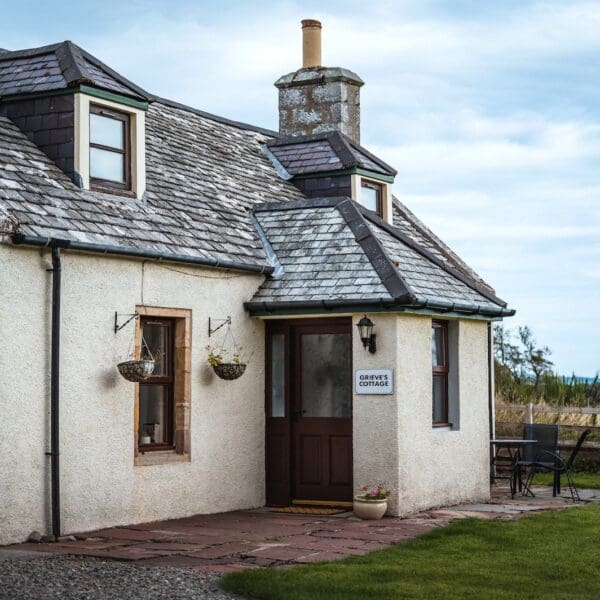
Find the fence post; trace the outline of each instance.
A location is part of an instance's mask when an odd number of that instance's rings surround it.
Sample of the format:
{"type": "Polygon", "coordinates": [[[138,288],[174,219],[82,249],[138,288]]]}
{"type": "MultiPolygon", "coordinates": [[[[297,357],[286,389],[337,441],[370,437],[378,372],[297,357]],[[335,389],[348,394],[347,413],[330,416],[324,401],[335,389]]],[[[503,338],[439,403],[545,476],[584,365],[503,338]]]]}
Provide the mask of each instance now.
{"type": "Polygon", "coordinates": [[[527,406],[527,415],[526,422],[529,424],[533,424],[534,420],[533,419],[533,403],[528,403],[527,406]]]}

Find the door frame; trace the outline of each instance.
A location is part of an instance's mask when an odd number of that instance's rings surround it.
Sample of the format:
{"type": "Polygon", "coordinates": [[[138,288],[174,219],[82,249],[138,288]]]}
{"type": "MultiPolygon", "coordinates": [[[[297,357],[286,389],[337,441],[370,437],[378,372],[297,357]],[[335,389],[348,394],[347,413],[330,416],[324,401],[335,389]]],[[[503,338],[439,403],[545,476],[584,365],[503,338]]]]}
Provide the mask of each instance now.
{"type": "MultiPolygon", "coordinates": [[[[352,384],[353,368],[352,343],[353,337],[352,316],[337,317],[276,319],[265,320],[265,470],[266,504],[270,506],[288,506],[293,501],[294,463],[292,427],[293,427],[292,414],[294,398],[293,390],[300,376],[297,368],[299,364],[296,357],[294,331],[297,326],[313,326],[326,328],[331,325],[346,326],[351,338],[350,353],[350,372],[351,408],[353,401],[352,384]],[[271,417],[272,391],[271,383],[272,375],[272,334],[284,334],[284,417],[271,417]],[[278,478],[271,477],[277,472],[278,478]]],[[[353,410],[350,418],[353,422],[353,410]]]]}

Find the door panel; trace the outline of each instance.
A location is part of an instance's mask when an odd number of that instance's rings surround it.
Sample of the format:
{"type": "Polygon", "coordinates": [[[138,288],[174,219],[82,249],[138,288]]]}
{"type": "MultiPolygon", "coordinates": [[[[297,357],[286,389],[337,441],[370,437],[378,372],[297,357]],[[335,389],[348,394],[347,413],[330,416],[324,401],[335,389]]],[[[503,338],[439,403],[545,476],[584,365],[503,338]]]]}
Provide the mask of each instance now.
{"type": "Polygon", "coordinates": [[[350,500],[352,496],[351,468],[349,478],[347,465],[352,464],[351,441],[352,422],[351,415],[352,390],[351,385],[351,334],[348,322],[336,323],[332,320],[318,325],[299,325],[294,328],[294,371],[297,375],[295,385],[291,395],[292,408],[293,474],[293,495],[295,499],[326,500],[350,500]],[[304,479],[307,463],[311,463],[311,482],[304,479]],[[308,435],[314,441],[310,447],[302,442],[308,435]],[[314,450],[317,446],[315,439],[319,439],[317,454],[314,450]]]}
{"type": "Polygon", "coordinates": [[[267,363],[266,367],[267,401],[266,437],[267,503],[271,505],[289,504],[292,499],[329,500],[352,500],[352,409],[351,320],[347,318],[271,322],[267,324],[267,363]]]}

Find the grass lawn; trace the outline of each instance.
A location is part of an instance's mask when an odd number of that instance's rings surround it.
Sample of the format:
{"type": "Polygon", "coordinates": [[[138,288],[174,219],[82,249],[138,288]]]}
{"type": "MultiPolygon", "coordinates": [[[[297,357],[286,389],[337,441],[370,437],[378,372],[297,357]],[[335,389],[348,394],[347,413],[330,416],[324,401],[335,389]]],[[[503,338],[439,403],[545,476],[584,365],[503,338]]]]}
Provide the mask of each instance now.
{"type": "Polygon", "coordinates": [[[551,511],[513,521],[494,521],[466,519],[427,533],[409,542],[363,556],[287,569],[260,569],[229,574],[223,581],[223,588],[252,598],[298,600],[402,599],[407,598],[432,599],[462,598],[485,599],[583,599],[600,598],[600,504],[557,511],[551,511]]]}
{"type": "MultiPolygon", "coordinates": [[[[575,486],[579,489],[600,489],[600,473],[576,472],[574,475],[574,480],[575,486]]],[[[534,476],[533,485],[546,485],[551,486],[553,477],[552,473],[539,473],[534,476]]],[[[566,492],[568,489],[568,483],[565,475],[561,476],[561,486],[566,492]]]]}

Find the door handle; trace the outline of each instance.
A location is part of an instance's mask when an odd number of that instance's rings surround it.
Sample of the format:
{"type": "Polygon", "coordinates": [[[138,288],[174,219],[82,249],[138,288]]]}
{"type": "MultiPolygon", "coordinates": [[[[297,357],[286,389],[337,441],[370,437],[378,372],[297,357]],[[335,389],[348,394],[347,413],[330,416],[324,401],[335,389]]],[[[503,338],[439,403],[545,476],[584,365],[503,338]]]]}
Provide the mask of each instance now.
{"type": "Polygon", "coordinates": [[[292,419],[293,421],[297,421],[300,417],[306,413],[306,410],[294,410],[296,411],[292,411],[292,419]]]}

